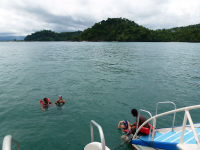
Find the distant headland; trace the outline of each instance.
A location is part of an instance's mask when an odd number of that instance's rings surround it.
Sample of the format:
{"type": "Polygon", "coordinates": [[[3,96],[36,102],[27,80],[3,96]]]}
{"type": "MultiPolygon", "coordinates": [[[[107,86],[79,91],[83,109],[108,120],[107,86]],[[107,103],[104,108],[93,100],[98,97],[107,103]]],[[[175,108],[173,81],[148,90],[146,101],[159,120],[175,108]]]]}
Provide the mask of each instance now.
{"type": "Polygon", "coordinates": [[[92,27],[85,30],[84,31],[68,32],[57,33],[50,30],[48,30],[38,31],[32,34],[25,37],[24,41],[94,41],[92,42],[98,41],[96,42],[103,41],[108,41],[131,42],[200,42],[200,24],[186,26],[184,27],[176,27],[169,29],[162,29],[152,30],[139,25],[133,21],[123,18],[108,18],[107,20],[103,20],[99,23],[95,23],[92,27]]]}

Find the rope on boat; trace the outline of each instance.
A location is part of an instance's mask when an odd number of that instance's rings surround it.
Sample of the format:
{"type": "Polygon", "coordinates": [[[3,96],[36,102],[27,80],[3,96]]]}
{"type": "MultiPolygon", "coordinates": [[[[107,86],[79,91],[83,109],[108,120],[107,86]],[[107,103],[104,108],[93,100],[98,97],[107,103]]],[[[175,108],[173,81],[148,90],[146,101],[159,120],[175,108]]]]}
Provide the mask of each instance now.
{"type": "MultiPolygon", "coordinates": [[[[113,150],[116,150],[123,146],[124,145],[132,140],[132,138],[128,140],[113,150]]],[[[156,150],[158,150],[158,149],[150,145],[150,144],[139,138],[138,139],[142,141],[150,147],[156,150]]]]}
{"type": "Polygon", "coordinates": [[[117,150],[118,149],[128,142],[129,142],[133,139],[129,140],[128,140],[113,150],[117,150]]]}
{"type": "MultiPolygon", "coordinates": [[[[123,146],[124,145],[132,140],[132,138],[131,138],[125,142],[113,150],[116,150],[123,146]]],[[[150,147],[156,150],[158,150],[158,149],[150,145],[150,144],[139,138],[138,139],[142,141],[150,147]]],[[[158,128],[152,127],[153,128],[156,130],[158,128]]]]}
{"type": "Polygon", "coordinates": [[[159,150],[156,148],[155,148],[152,146],[150,144],[139,138],[141,141],[142,141],[150,147],[154,148],[155,150],[159,150]]]}

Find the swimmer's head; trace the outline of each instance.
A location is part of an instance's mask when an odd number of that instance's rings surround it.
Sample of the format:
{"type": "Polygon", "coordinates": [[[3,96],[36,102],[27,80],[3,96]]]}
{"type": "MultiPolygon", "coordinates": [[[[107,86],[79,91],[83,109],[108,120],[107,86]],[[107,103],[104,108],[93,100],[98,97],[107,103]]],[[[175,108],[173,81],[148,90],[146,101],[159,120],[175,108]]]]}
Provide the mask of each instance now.
{"type": "Polygon", "coordinates": [[[48,103],[48,99],[46,98],[44,98],[44,102],[47,103],[48,103]]]}
{"type": "Polygon", "coordinates": [[[127,129],[128,125],[128,121],[126,119],[123,123],[123,124],[127,129]]]}
{"type": "Polygon", "coordinates": [[[58,98],[60,100],[62,100],[62,95],[59,95],[58,98]]]}

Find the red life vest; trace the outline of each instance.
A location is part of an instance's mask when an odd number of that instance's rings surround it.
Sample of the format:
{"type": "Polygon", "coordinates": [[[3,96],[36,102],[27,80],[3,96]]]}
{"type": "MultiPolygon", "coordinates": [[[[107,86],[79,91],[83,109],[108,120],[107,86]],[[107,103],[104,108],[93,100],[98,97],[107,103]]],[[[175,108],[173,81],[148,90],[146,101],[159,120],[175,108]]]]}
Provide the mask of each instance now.
{"type": "MultiPolygon", "coordinates": [[[[49,104],[43,104],[45,103],[41,100],[40,99],[40,104],[44,106],[48,106],[52,104],[47,103],[49,104]]],[[[48,98],[48,102],[51,102],[50,99],[51,98],[48,98]]]]}
{"type": "MultiPolygon", "coordinates": [[[[149,134],[150,130],[150,129],[146,127],[142,127],[140,130],[140,132],[147,134],[149,134]]],[[[150,123],[148,123],[150,128],[153,129],[153,126],[152,128],[150,123]]],[[[138,129],[140,127],[139,125],[138,129]]]]}
{"type": "MultiPolygon", "coordinates": [[[[146,127],[142,127],[140,130],[140,132],[147,134],[149,134],[150,129],[146,127]]],[[[150,123],[148,123],[150,128],[153,130],[153,126],[152,128],[150,123]]],[[[127,133],[130,131],[128,130],[122,130],[127,133]]],[[[139,125],[138,129],[140,127],[139,125]]],[[[134,125],[134,127],[135,127],[135,126],[134,125]]]]}

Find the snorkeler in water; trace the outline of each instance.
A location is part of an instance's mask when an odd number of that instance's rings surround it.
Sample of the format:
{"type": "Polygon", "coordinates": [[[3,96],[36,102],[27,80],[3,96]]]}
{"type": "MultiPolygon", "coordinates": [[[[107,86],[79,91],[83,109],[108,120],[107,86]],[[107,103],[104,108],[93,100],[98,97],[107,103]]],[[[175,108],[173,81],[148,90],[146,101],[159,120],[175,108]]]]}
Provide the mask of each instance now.
{"type": "MultiPolygon", "coordinates": [[[[44,100],[43,98],[44,102],[41,100],[40,99],[41,109],[45,111],[45,108],[48,108],[52,103],[50,100],[50,98],[44,98],[44,100]]],[[[54,107],[57,107],[54,105],[53,103],[54,107]]]]}
{"type": "Polygon", "coordinates": [[[62,95],[59,95],[58,98],[59,99],[55,101],[55,104],[60,105],[58,106],[65,104],[65,100],[62,100],[62,95]]]}

